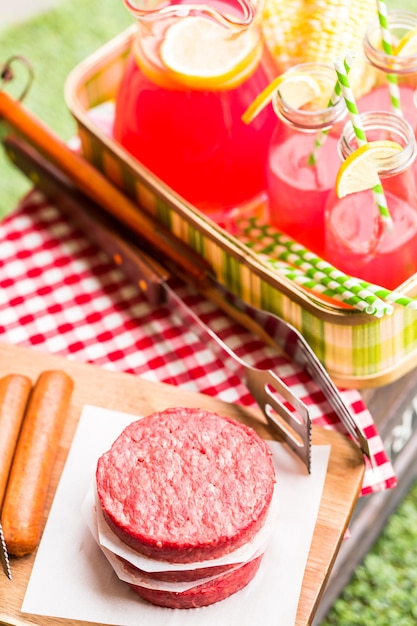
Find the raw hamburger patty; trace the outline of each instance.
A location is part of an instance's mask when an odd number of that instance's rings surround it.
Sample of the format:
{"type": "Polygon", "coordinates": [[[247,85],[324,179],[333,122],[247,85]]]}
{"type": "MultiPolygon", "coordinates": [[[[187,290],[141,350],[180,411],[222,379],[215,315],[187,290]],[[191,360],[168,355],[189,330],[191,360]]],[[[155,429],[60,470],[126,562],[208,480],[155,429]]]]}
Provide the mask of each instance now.
{"type": "Polygon", "coordinates": [[[104,516],[110,527],[122,541],[143,555],[156,559],[180,563],[191,563],[220,557],[249,542],[264,523],[274,490],[275,474],[270,451],[266,444],[251,428],[208,411],[185,408],[174,408],[147,416],[129,425],[116,440],[109,451],[102,455],[98,462],[96,476],[97,490],[104,516]]]}
{"type": "Polygon", "coordinates": [[[209,581],[183,592],[177,592],[153,589],[130,584],[129,586],[140,596],[147,601],[157,605],[169,608],[189,609],[206,606],[222,600],[237,592],[248,584],[255,575],[259,567],[263,556],[260,556],[245,564],[240,568],[224,574],[213,580],[209,581]]]}
{"type": "Polygon", "coordinates": [[[209,567],[195,568],[187,570],[147,572],[138,568],[134,565],[121,557],[118,557],[126,571],[131,573],[133,575],[141,575],[145,576],[149,579],[166,582],[192,582],[206,577],[217,576],[223,573],[236,568],[236,564],[228,564],[209,567]]]}

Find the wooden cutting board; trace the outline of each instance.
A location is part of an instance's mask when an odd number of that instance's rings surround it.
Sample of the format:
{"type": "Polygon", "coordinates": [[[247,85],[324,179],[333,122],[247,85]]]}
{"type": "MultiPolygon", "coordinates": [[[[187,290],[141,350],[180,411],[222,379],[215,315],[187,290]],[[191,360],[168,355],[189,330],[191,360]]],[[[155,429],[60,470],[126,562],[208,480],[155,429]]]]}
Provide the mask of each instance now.
{"type": "MultiPolygon", "coordinates": [[[[59,480],[83,406],[88,404],[135,414],[146,414],[172,406],[200,407],[212,410],[249,424],[263,437],[272,439],[276,436],[268,427],[264,418],[260,412],[237,405],[231,405],[207,396],[187,391],[168,385],[149,382],[129,374],[108,371],[92,365],[77,362],[29,349],[4,344],[0,344],[0,377],[10,373],[21,373],[30,376],[34,382],[41,371],[49,369],[64,369],[73,378],[75,385],[71,408],[62,440],[49,494],[48,510],[59,480]]],[[[326,480],[316,527],[305,573],[297,614],[297,626],[304,626],[311,623],[349,521],[361,488],[364,471],[363,457],[357,447],[341,434],[319,428],[313,428],[313,444],[331,444],[331,451],[326,480]]],[[[83,622],[21,614],[20,609],[29,579],[35,555],[19,558],[11,558],[12,582],[0,571],[0,623],[15,626],[63,626],[87,624],[83,622]]]]}

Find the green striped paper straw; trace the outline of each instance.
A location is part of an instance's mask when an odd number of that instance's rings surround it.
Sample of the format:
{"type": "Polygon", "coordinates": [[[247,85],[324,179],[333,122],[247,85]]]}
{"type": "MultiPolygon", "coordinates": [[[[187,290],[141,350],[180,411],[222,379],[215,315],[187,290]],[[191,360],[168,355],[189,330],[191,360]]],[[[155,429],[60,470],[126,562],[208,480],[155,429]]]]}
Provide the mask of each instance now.
{"type": "MultiPolygon", "coordinates": [[[[381,29],[382,47],[384,52],[389,55],[393,54],[392,40],[388,25],[388,15],[387,6],[384,0],[378,0],[377,4],[378,10],[378,18],[381,29]]],[[[390,100],[393,111],[398,115],[402,117],[403,115],[400,98],[400,94],[397,76],[394,74],[388,73],[386,75],[390,96],[390,100]]]]}
{"type": "MultiPolygon", "coordinates": [[[[368,142],[366,136],[352,90],[350,86],[344,62],[340,57],[337,57],[334,63],[335,67],[349,114],[355,135],[360,147],[368,142]]],[[[392,222],[384,192],[381,182],[373,187],[374,198],[380,214],[383,223],[387,228],[392,228],[392,222]]],[[[349,51],[346,56],[350,56],[349,51]]]]}
{"type": "Polygon", "coordinates": [[[308,267],[315,268],[350,290],[361,288],[366,290],[384,302],[391,305],[397,304],[417,311],[417,300],[409,297],[399,291],[386,289],[382,287],[345,274],[286,235],[274,229],[267,223],[262,223],[254,217],[248,220],[242,220],[239,225],[241,238],[248,238],[244,243],[249,247],[254,248],[256,252],[270,256],[276,253],[280,246],[284,249],[279,256],[286,256],[284,260],[288,260],[288,252],[292,253],[292,262],[305,272],[308,267]],[[269,239],[270,243],[265,244],[269,239]]]}
{"type": "MultiPolygon", "coordinates": [[[[290,266],[287,262],[278,261],[266,255],[260,254],[260,258],[274,270],[284,277],[317,294],[322,295],[351,306],[360,311],[379,318],[386,313],[387,307],[380,308],[365,300],[359,295],[354,293],[327,276],[319,283],[315,277],[311,277],[299,268],[290,266]]],[[[378,302],[378,298],[373,297],[374,302],[378,302]]]]}
{"type": "Polygon", "coordinates": [[[284,247],[277,246],[276,253],[279,259],[287,262],[302,270],[305,275],[316,283],[330,287],[336,292],[340,294],[344,294],[346,298],[346,303],[353,304],[360,301],[366,305],[362,310],[366,310],[366,306],[371,307],[370,312],[375,315],[378,311],[380,316],[393,314],[393,307],[382,300],[376,295],[363,286],[355,279],[349,276],[345,275],[333,268],[327,272],[323,271],[304,259],[301,260],[297,255],[291,252],[284,247]]]}
{"type": "MultiPolygon", "coordinates": [[[[344,274],[309,251],[303,248],[297,243],[281,233],[274,231],[274,243],[269,246],[263,245],[262,238],[256,241],[246,241],[245,244],[253,249],[259,254],[273,262],[275,256],[279,261],[283,261],[293,269],[297,268],[310,282],[310,290],[321,291],[321,286],[332,288],[334,294],[343,295],[345,303],[372,314],[379,312],[379,316],[392,314],[394,308],[382,300],[378,295],[371,292],[361,285],[358,280],[344,274]]],[[[250,234],[250,226],[246,232],[250,234]]]]}
{"type": "MultiPolygon", "coordinates": [[[[345,274],[330,264],[302,246],[281,233],[277,233],[277,243],[281,243],[286,252],[278,254],[281,260],[288,260],[288,252],[293,253],[292,261],[299,264],[301,260],[335,280],[338,283],[353,291],[364,289],[368,292],[364,296],[368,298],[370,293],[379,297],[382,301],[391,304],[399,304],[408,308],[417,309],[416,305],[416,301],[408,298],[403,294],[389,290],[373,284],[345,274]]],[[[388,309],[385,313],[389,314],[393,311],[388,309]]]]}
{"type": "MultiPolygon", "coordinates": [[[[283,246],[278,246],[276,249],[279,259],[293,264],[302,271],[305,275],[316,283],[323,284],[336,291],[335,283],[346,289],[346,294],[357,297],[363,302],[368,304],[371,308],[368,312],[364,306],[363,310],[379,317],[381,313],[387,315],[393,314],[393,304],[397,304],[409,309],[417,311],[417,300],[409,297],[399,291],[386,289],[379,285],[348,276],[335,268],[326,273],[326,271],[316,271],[312,270],[309,263],[299,259],[298,255],[294,253],[289,253],[288,249],[283,246]],[[334,281],[331,285],[326,279],[334,281]],[[373,296],[378,298],[375,300],[371,297],[373,296]],[[371,311],[373,306],[375,312],[371,311]]],[[[353,302],[344,301],[348,304],[353,302]]],[[[338,293],[343,293],[339,289],[338,293]]]]}
{"type": "Polygon", "coordinates": [[[377,285],[364,281],[360,281],[360,284],[369,291],[373,293],[386,302],[400,305],[413,310],[417,310],[417,300],[409,297],[402,293],[396,290],[392,291],[377,285]]]}
{"type": "MultiPolygon", "coordinates": [[[[325,141],[331,129],[330,128],[317,133],[314,143],[313,150],[309,157],[308,162],[309,165],[316,165],[318,152],[321,147],[325,141]]],[[[337,102],[342,93],[340,83],[337,79],[334,89],[327,105],[328,108],[334,106],[337,102]]],[[[349,55],[345,56],[344,63],[346,74],[348,74],[350,70],[352,64],[356,56],[356,51],[350,51],[349,55]]]]}
{"type": "MultiPolygon", "coordinates": [[[[311,260],[307,260],[290,250],[284,245],[277,245],[274,250],[274,256],[276,255],[279,260],[285,262],[301,271],[310,282],[310,289],[314,290],[313,284],[317,285],[317,291],[321,285],[332,289],[334,293],[343,296],[345,303],[354,306],[358,309],[380,317],[384,315],[390,315],[394,312],[392,305],[385,302],[374,293],[368,290],[355,279],[342,273],[334,268],[330,271],[330,266],[327,267],[328,271],[324,271],[312,263],[311,260]]],[[[265,257],[265,253],[261,252],[265,257]]]]}

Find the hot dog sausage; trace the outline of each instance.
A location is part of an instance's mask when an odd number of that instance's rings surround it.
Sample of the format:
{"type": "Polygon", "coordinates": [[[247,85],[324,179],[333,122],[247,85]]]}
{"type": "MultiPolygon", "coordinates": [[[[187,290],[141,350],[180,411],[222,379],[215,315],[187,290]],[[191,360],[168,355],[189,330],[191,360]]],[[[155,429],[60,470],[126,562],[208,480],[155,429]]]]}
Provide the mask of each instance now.
{"type": "Polygon", "coordinates": [[[35,384],[24,419],[10,474],[2,511],[2,522],[4,534],[9,553],[19,557],[31,553],[38,545],[42,534],[47,493],[50,480],[73,389],[73,381],[65,372],[58,370],[42,372],[35,384]]]}
{"type": "Polygon", "coordinates": [[[28,377],[17,374],[10,374],[0,379],[0,507],[3,500],[5,493],[10,470],[21,426],[32,385],[31,381],[28,377]]]}

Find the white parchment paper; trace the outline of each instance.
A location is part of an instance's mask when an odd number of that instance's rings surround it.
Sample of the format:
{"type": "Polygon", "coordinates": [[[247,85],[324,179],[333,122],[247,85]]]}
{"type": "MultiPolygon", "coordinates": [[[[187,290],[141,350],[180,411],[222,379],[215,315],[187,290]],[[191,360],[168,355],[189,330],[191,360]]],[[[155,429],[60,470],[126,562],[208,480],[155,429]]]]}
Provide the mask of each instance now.
{"type": "Polygon", "coordinates": [[[312,446],[312,473],[308,475],[298,459],[293,456],[284,445],[273,441],[269,441],[277,474],[277,487],[279,498],[279,512],[275,529],[257,575],[247,587],[225,600],[207,607],[187,610],[158,608],[142,600],[117,578],[110,565],[93,538],[82,512],[83,503],[99,456],[108,449],[126,425],[139,417],[91,406],[85,406],[65,466],[36,558],[22,607],[22,612],[122,626],[211,626],[215,623],[230,626],[273,626],[294,624],[303,577],[321,499],[331,446],[312,446]]]}

